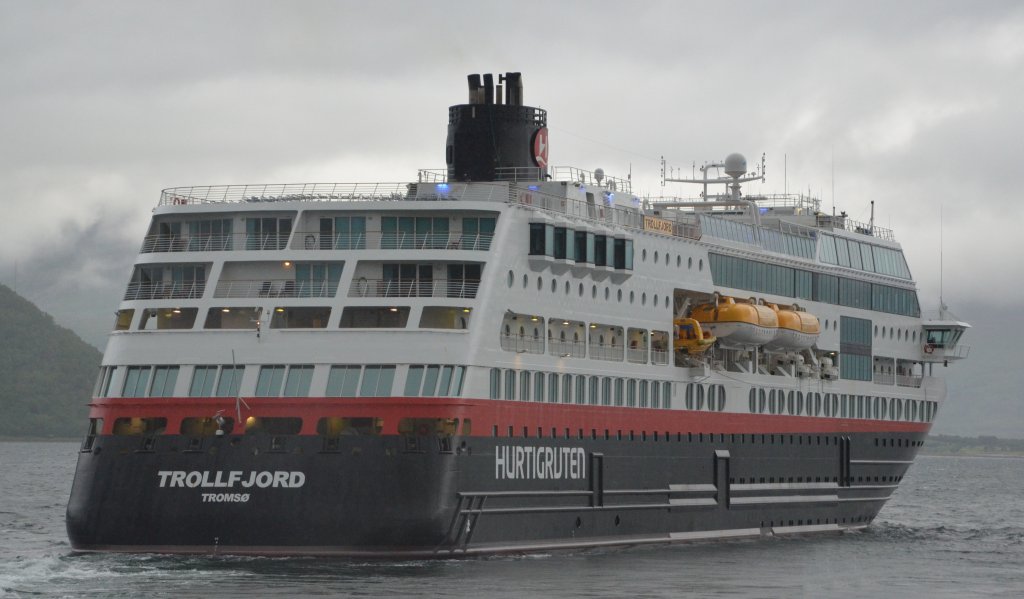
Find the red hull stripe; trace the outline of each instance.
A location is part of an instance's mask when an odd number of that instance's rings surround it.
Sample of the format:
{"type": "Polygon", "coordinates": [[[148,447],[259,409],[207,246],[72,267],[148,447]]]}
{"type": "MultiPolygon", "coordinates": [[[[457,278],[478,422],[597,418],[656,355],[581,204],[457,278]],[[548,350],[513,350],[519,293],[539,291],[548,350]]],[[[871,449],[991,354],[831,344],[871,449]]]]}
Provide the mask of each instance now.
{"type": "MultiPolygon", "coordinates": [[[[499,437],[507,437],[511,428],[514,437],[531,437],[556,435],[562,437],[568,428],[570,436],[597,434],[603,437],[605,429],[612,434],[672,434],[834,434],[857,433],[927,433],[932,423],[878,420],[715,412],[669,409],[632,408],[474,399],[409,397],[353,398],[245,398],[241,411],[242,420],[251,417],[303,417],[301,434],[315,435],[321,417],[383,418],[383,434],[397,434],[399,420],[405,418],[456,418],[472,420],[472,436],[492,436],[495,426],[499,437]]],[[[211,417],[223,409],[224,416],[235,417],[236,405],[233,398],[97,398],[90,403],[90,418],[104,418],[102,434],[111,434],[115,418],[160,417],[167,418],[166,434],[179,434],[182,419],[188,417],[211,417]]]]}

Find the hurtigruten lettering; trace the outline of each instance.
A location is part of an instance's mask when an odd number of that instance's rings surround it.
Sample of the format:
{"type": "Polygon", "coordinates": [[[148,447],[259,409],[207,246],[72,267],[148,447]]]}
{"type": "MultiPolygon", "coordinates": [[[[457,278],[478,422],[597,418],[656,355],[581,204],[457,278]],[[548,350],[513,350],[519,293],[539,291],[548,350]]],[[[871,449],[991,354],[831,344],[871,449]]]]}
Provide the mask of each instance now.
{"type": "Polygon", "coordinates": [[[305,473],[298,471],[164,471],[158,471],[159,487],[164,488],[236,488],[298,488],[303,486],[305,482],[305,473]]]}
{"type": "Polygon", "coordinates": [[[564,448],[528,446],[496,446],[495,451],[495,479],[519,480],[540,479],[586,479],[586,464],[584,448],[562,447],[564,448]]]}

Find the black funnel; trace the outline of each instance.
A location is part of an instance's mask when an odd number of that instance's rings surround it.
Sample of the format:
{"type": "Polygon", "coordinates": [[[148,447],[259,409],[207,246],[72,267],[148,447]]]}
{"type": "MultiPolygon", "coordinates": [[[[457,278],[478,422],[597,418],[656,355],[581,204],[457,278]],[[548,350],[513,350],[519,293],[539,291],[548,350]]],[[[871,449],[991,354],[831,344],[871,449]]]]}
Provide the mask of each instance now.
{"type": "Polygon", "coordinates": [[[523,105],[523,89],[521,73],[506,73],[500,76],[496,89],[491,75],[469,75],[469,104],[450,106],[446,154],[449,181],[487,181],[520,179],[543,180],[547,172],[547,144],[546,111],[523,105]]]}

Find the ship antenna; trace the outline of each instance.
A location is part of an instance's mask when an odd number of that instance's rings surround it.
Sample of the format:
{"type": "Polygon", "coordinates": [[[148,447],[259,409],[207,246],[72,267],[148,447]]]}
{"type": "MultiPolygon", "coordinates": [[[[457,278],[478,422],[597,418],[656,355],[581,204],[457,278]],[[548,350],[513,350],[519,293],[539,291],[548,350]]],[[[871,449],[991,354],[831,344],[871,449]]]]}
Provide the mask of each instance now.
{"type": "Polygon", "coordinates": [[[944,245],[943,232],[943,207],[940,203],[940,314],[939,318],[943,318],[946,308],[943,297],[943,272],[944,268],[943,261],[943,249],[944,245]]]}
{"type": "MultiPolygon", "coordinates": [[[[237,422],[241,425],[241,405],[245,405],[246,409],[251,411],[251,407],[243,400],[239,392],[235,397],[237,422]]],[[[232,362],[233,376],[237,376],[237,371],[234,348],[231,350],[232,362]]]]}

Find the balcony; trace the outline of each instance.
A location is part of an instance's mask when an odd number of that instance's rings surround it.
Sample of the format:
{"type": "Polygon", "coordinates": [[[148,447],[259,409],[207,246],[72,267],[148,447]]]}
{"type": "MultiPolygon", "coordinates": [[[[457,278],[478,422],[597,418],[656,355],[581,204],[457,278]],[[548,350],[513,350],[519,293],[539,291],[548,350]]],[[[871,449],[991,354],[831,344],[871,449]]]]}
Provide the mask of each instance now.
{"type": "Polygon", "coordinates": [[[886,385],[893,385],[895,380],[895,376],[890,373],[875,372],[873,375],[873,381],[875,384],[886,385]]]}
{"type": "Polygon", "coordinates": [[[629,348],[626,353],[627,361],[631,363],[643,364],[647,363],[647,349],[629,348]]]}
{"type": "Polygon", "coordinates": [[[234,233],[228,234],[193,235],[146,235],[139,253],[173,252],[195,252],[245,250],[280,250],[285,248],[290,235],[286,233],[271,233],[263,234],[234,233]]]}
{"type": "Polygon", "coordinates": [[[624,359],[625,347],[619,344],[609,344],[591,343],[589,347],[590,355],[592,359],[621,362],[624,359]]]}
{"type": "Polygon", "coordinates": [[[256,280],[222,280],[217,283],[214,294],[214,298],[325,298],[334,297],[338,286],[338,281],[297,281],[290,279],[280,279],[274,280],[258,279],[256,280]]]}
{"type": "Polygon", "coordinates": [[[123,301],[136,300],[165,299],[197,299],[203,296],[205,288],[205,281],[182,281],[184,282],[156,283],[148,283],[130,282],[123,297],[123,301]]]}
{"type": "Polygon", "coordinates": [[[432,297],[474,299],[480,284],[480,280],[434,280],[430,281],[414,280],[393,280],[360,278],[353,281],[347,297],[432,297]]]}
{"type": "Polygon", "coordinates": [[[548,342],[549,348],[549,354],[557,356],[563,357],[586,358],[586,345],[582,342],[552,340],[548,342]]]}
{"type": "Polygon", "coordinates": [[[525,353],[544,354],[544,339],[541,337],[535,337],[508,335],[500,335],[500,345],[503,350],[512,351],[519,353],[525,353]]]}
{"type": "Polygon", "coordinates": [[[659,365],[667,365],[669,352],[664,350],[652,349],[651,354],[651,360],[652,364],[659,365]]]}
{"type": "Polygon", "coordinates": [[[922,377],[918,376],[897,375],[895,379],[897,386],[920,388],[922,383],[922,377]]]}
{"type": "Polygon", "coordinates": [[[359,249],[384,250],[392,249],[425,250],[433,249],[452,250],[489,251],[493,234],[433,233],[414,234],[395,232],[369,231],[350,234],[329,234],[308,232],[297,232],[291,249],[318,250],[355,250],[359,249]]]}

